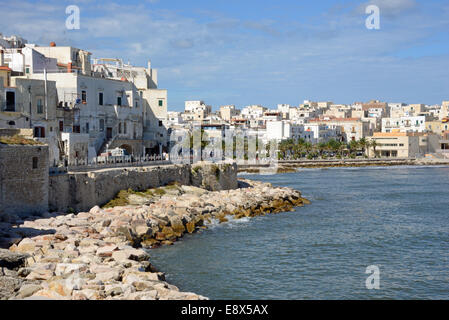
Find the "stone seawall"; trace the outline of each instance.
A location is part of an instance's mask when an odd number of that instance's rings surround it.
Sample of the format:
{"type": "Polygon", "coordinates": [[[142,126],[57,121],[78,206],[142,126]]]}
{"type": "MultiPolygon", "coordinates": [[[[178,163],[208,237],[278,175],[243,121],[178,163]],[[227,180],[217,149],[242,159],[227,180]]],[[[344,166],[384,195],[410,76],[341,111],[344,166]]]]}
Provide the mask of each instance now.
{"type": "Polygon", "coordinates": [[[138,191],[154,188],[176,182],[183,185],[190,185],[204,188],[211,191],[227,190],[237,188],[237,164],[223,163],[218,164],[202,163],[191,165],[171,165],[144,167],[134,167],[106,169],[90,172],[72,173],[50,176],[48,202],[50,211],[86,211],[96,205],[103,205],[116,196],[119,191],[130,189],[138,191]]]}

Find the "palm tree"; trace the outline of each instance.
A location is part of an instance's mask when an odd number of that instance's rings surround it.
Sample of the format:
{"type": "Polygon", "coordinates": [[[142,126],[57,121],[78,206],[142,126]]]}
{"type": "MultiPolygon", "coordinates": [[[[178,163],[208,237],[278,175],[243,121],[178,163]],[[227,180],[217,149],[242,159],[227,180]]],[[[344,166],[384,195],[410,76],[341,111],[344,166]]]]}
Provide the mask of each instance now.
{"type": "Polygon", "coordinates": [[[323,153],[327,148],[327,144],[323,142],[322,142],[317,145],[318,152],[319,150],[319,154],[322,158],[323,155],[323,153]]]}
{"type": "Polygon", "coordinates": [[[351,155],[355,150],[356,152],[359,146],[359,143],[357,141],[353,140],[351,142],[350,140],[349,146],[349,150],[351,155]]]}
{"type": "Polygon", "coordinates": [[[373,140],[368,141],[367,148],[369,149],[371,146],[373,149],[374,157],[378,157],[377,156],[376,146],[377,147],[380,145],[376,142],[377,141],[373,139],[373,140]]]}
{"type": "Polygon", "coordinates": [[[363,153],[366,154],[366,150],[368,146],[369,142],[369,140],[368,142],[365,138],[361,138],[359,141],[359,146],[363,149],[363,153]]]}
{"type": "Polygon", "coordinates": [[[333,151],[336,155],[339,150],[341,142],[338,141],[334,139],[330,139],[327,144],[328,145],[328,149],[332,151],[333,151]]]}

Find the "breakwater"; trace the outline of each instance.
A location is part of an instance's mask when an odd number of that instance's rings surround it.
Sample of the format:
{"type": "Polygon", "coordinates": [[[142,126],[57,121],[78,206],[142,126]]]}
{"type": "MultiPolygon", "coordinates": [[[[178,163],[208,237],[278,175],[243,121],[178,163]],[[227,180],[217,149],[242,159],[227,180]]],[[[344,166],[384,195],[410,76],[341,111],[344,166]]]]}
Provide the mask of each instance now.
{"type": "Polygon", "coordinates": [[[289,188],[275,187],[268,183],[240,180],[236,189],[213,191],[198,187],[173,184],[164,187],[138,191],[128,190],[124,196],[114,199],[103,208],[95,206],[89,211],[76,214],[57,215],[56,213],[47,213],[44,218],[37,219],[29,218],[19,225],[15,232],[34,230],[36,235],[24,238],[2,253],[5,258],[0,258],[0,264],[7,260],[10,268],[3,268],[0,275],[0,299],[67,299],[86,300],[119,299],[142,300],[165,299],[205,299],[205,297],[189,292],[182,292],[176,287],[166,282],[164,275],[153,267],[148,252],[142,249],[171,244],[187,233],[194,233],[200,231],[213,221],[224,223],[229,220],[293,210],[294,207],[310,203],[297,191],[289,188]],[[114,200],[124,201],[124,206],[114,206],[114,200]]]}
{"type": "MultiPolygon", "coordinates": [[[[415,158],[374,158],[372,159],[331,159],[309,160],[281,160],[277,162],[277,166],[275,172],[280,173],[295,172],[297,168],[316,168],[339,167],[353,167],[386,166],[417,165],[449,165],[449,159],[415,158]]],[[[245,164],[238,166],[238,172],[257,173],[262,173],[266,170],[268,170],[269,164],[245,164]]],[[[270,168],[270,172],[273,172],[273,168],[270,168]]]]}

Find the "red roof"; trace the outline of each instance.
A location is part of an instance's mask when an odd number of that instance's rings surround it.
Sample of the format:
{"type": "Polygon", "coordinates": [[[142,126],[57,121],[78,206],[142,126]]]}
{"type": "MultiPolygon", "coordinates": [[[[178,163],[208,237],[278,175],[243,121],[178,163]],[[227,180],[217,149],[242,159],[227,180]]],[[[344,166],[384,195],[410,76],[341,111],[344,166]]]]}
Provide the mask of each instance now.
{"type": "Polygon", "coordinates": [[[12,71],[12,69],[8,68],[10,67],[4,66],[0,66],[0,70],[12,71]]]}

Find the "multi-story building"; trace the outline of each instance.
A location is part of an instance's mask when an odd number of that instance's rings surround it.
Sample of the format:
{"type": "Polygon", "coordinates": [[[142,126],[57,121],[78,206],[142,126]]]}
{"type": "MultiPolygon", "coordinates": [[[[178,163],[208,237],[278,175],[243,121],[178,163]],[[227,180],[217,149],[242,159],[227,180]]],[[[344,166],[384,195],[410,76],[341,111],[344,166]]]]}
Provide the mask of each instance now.
{"type": "Polygon", "coordinates": [[[168,138],[167,129],[163,123],[167,115],[167,91],[157,87],[157,72],[148,62],[148,68],[128,65],[116,59],[98,59],[91,65],[91,54],[84,50],[66,46],[58,47],[54,42],[48,47],[41,47],[34,45],[25,45],[23,41],[0,41],[2,66],[9,60],[6,75],[12,85],[1,86],[0,102],[2,106],[0,114],[0,125],[5,126],[26,127],[33,128],[36,138],[49,139],[51,134],[56,132],[54,141],[49,142],[51,160],[60,160],[56,151],[69,151],[65,156],[65,160],[87,161],[109,148],[121,147],[127,150],[129,154],[138,155],[160,153],[167,147],[168,138]],[[80,145],[83,150],[72,151],[75,144],[80,145]]]}
{"type": "Polygon", "coordinates": [[[227,122],[230,122],[232,118],[234,118],[240,115],[240,110],[236,109],[235,105],[226,105],[224,106],[220,106],[220,110],[219,111],[221,119],[227,122]]]}
{"type": "Polygon", "coordinates": [[[428,132],[431,132],[439,135],[443,135],[445,131],[448,131],[449,129],[449,121],[441,120],[434,120],[430,121],[426,121],[425,125],[428,132]]]}
{"type": "Polygon", "coordinates": [[[289,119],[290,110],[292,109],[290,105],[288,104],[278,104],[277,107],[277,111],[281,113],[282,114],[282,118],[285,120],[289,119]]]}
{"type": "Polygon", "coordinates": [[[183,116],[184,121],[197,121],[201,122],[210,115],[212,111],[212,107],[209,105],[205,105],[204,101],[198,100],[194,100],[196,101],[185,101],[185,113],[184,111],[185,116],[183,116]]]}
{"type": "Polygon", "coordinates": [[[439,115],[439,119],[441,120],[445,120],[449,121],[449,101],[444,101],[442,102],[441,111],[439,115]]]}
{"type": "Polygon", "coordinates": [[[332,139],[339,139],[339,129],[332,129],[323,124],[300,124],[289,121],[282,120],[284,121],[270,121],[266,123],[266,134],[265,136],[267,140],[275,140],[280,141],[288,139],[298,140],[299,139],[303,139],[308,142],[315,144],[322,142],[326,142],[332,139]]]}
{"type": "Polygon", "coordinates": [[[381,102],[378,100],[371,100],[370,102],[364,103],[362,105],[363,110],[368,112],[368,117],[385,117],[390,116],[390,111],[387,103],[385,102],[381,102]]]}
{"type": "Polygon", "coordinates": [[[382,118],[382,132],[391,132],[395,131],[404,132],[426,132],[426,116],[405,116],[398,118],[382,118]]]}
{"type": "Polygon", "coordinates": [[[403,158],[425,156],[426,154],[435,153],[439,146],[440,139],[437,135],[431,134],[405,132],[377,132],[366,139],[370,142],[376,141],[376,146],[368,149],[368,156],[371,157],[377,156],[384,157],[394,157],[403,158]]]}
{"type": "Polygon", "coordinates": [[[165,121],[167,126],[169,127],[175,125],[181,125],[185,122],[183,120],[180,112],[167,112],[167,116],[165,121]]]}
{"type": "Polygon", "coordinates": [[[324,112],[323,116],[325,117],[342,118],[348,118],[351,114],[351,108],[347,106],[343,105],[332,105],[324,112]]]}
{"type": "Polygon", "coordinates": [[[251,106],[247,106],[242,109],[241,114],[242,117],[248,119],[258,119],[262,117],[265,111],[266,112],[267,110],[268,109],[260,105],[249,105],[251,106]]]}
{"type": "Polygon", "coordinates": [[[368,136],[371,135],[370,123],[359,118],[326,118],[322,119],[313,119],[309,120],[309,123],[325,124],[328,128],[338,130],[341,132],[341,137],[344,142],[355,141],[368,136]]]}

